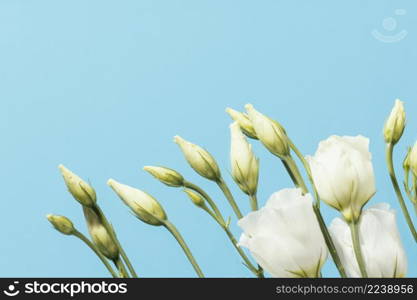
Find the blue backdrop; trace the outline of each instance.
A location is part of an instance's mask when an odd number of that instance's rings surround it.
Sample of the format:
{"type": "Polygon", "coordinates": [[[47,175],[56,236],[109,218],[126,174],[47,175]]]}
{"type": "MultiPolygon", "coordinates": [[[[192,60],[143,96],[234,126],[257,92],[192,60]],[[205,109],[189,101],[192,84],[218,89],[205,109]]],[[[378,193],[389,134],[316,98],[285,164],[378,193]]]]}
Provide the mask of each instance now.
{"type": "MultiPolygon", "coordinates": [[[[151,227],[137,221],[106,185],[108,177],[144,189],[160,200],[172,220],[182,232],[207,276],[250,276],[222,231],[178,190],[163,186],[140,169],[145,165],[160,164],[174,168],[210,191],[227,215],[233,214],[214,184],[199,178],[187,165],[172,139],[177,134],[205,147],[217,158],[229,183],[229,119],[223,110],[228,106],[238,109],[250,101],[261,111],[279,120],[305,155],[314,153],[319,141],[332,134],[347,135],[362,134],[371,138],[378,192],[370,204],[385,201],[399,209],[386,172],[382,126],[397,96],[405,101],[409,119],[407,130],[397,149],[397,162],[401,162],[405,149],[417,139],[416,43],[416,1],[361,0],[341,1],[159,1],[155,0],[129,1],[45,1],[2,0],[0,4],[0,199],[0,276],[106,276],[106,272],[96,257],[76,239],[58,234],[44,218],[47,213],[63,214],[71,218],[80,230],[86,231],[80,208],[67,192],[57,168],[61,162],[92,183],[97,191],[101,205],[113,223],[139,274],[143,276],[194,276],[193,270],[173,238],[162,228],[151,227]]],[[[291,185],[279,161],[256,143],[255,151],[261,159],[260,200],[262,205],[272,192],[291,185]]],[[[417,276],[416,249],[403,218],[399,214],[399,226],[409,259],[409,275],[417,276]]],[[[232,189],[246,213],[249,209],[248,201],[237,189],[232,189]]],[[[323,273],[327,276],[338,276],[335,268],[328,262],[323,273]]],[[[336,213],[324,206],[325,220],[329,223],[336,213]]],[[[236,236],[241,231],[234,225],[236,236]]]]}

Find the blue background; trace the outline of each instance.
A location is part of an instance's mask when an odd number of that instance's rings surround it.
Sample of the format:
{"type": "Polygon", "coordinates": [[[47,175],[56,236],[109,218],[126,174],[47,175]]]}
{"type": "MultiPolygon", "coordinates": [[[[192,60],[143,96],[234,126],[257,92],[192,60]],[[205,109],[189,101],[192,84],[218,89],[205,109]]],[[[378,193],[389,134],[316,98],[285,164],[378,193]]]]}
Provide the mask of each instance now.
{"type": "MultiPolygon", "coordinates": [[[[207,276],[250,276],[224,234],[204,213],[193,206],[181,191],[161,185],[141,169],[144,165],[161,164],[178,170],[186,177],[208,189],[227,216],[231,211],[215,185],[200,178],[187,165],[172,139],[176,133],[207,148],[217,159],[228,182],[233,184],[229,174],[229,119],[223,110],[229,106],[240,110],[248,101],[261,111],[280,121],[305,155],[314,153],[319,141],[332,134],[347,135],[362,134],[371,138],[378,192],[370,204],[386,200],[398,211],[398,205],[386,173],[382,127],[396,97],[404,100],[409,117],[407,132],[396,149],[399,163],[407,147],[417,139],[416,40],[416,1],[327,1],[97,1],[33,1],[1,0],[0,5],[0,233],[0,276],[108,276],[98,259],[76,239],[58,234],[44,218],[47,213],[63,214],[71,218],[80,230],[86,231],[79,206],[68,194],[57,168],[62,163],[92,183],[97,191],[100,203],[117,230],[120,239],[140,275],[149,277],[194,276],[194,272],[176,243],[166,230],[139,223],[106,185],[107,179],[112,178],[148,191],[160,200],[171,219],[183,234],[207,276]],[[404,40],[389,44],[377,40],[370,34],[374,28],[385,34],[394,34],[405,28],[409,34],[404,40]],[[382,20],[386,17],[395,17],[399,27],[392,32],[383,31],[382,20]],[[396,17],[394,9],[407,9],[406,15],[396,17]]],[[[279,162],[255,142],[255,150],[261,160],[260,200],[262,205],[272,192],[292,185],[279,162]]],[[[398,225],[409,257],[409,276],[417,275],[415,247],[401,214],[398,225]]],[[[249,210],[248,200],[233,186],[233,191],[244,212],[249,210]]],[[[324,276],[338,276],[332,264],[327,263],[324,276]]],[[[328,223],[337,214],[325,206],[324,213],[328,223]]],[[[234,226],[236,236],[241,231],[234,226]]]]}

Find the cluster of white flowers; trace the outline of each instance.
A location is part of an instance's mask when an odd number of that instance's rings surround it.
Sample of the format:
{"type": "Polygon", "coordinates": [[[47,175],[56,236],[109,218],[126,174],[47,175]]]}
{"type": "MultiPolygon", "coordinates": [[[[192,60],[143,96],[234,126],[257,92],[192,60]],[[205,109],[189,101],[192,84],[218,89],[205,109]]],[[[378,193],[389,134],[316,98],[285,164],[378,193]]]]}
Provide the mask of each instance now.
{"type": "MultiPolygon", "coordinates": [[[[241,191],[248,196],[252,211],[244,215],[222,176],[220,168],[215,159],[207,150],[178,136],[174,138],[189,165],[201,176],[215,183],[220,189],[233,210],[243,231],[239,240],[235,237],[230,228],[231,219],[226,220],[214,200],[202,188],[188,180],[175,170],[160,166],[147,166],[143,169],[166,185],[175,188],[181,188],[196,207],[205,211],[223,230],[247,267],[259,278],[263,278],[266,270],[272,277],[321,277],[324,265],[330,256],[342,277],[405,277],[407,273],[407,260],[397,227],[396,214],[386,202],[366,208],[367,203],[376,195],[376,186],[369,139],[362,136],[332,136],[320,142],[314,156],[304,156],[296,147],[281,124],[256,110],[252,105],[248,104],[244,113],[229,108],[226,110],[234,121],[231,125],[231,146],[230,150],[231,176],[241,191]],[[259,140],[266,149],[280,159],[295,186],[282,189],[272,195],[263,207],[259,208],[257,196],[259,185],[259,162],[248,139],[259,140]],[[325,203],[340,213],[328,226],[321,213],[320,202],[325,203]],[[295,156],[306,171],[308,181],[304,179],[296,161],[295,156]],[[247,255],[242,247],[248,249],[256,264],[247,255]]],[[[48,219],[59,232],[78,237],[96,253],[114,277],[133,277],[137,276],[113,229],[99,206],[95,190],[87,183],[63,166],[59,166],[69,191],[82,206],[89,230],[91,241],[78,231],[70,220],[62,216],[48,215],[48,219]],[[115,263],[116,271],[108,264],[107,259],[115,263]]],[[[149,225],[166,227],[179,243],[199,277],[205,276],[180,233],[170,221],[161,203],[146,192],[110,179],[108,184],[139,220],[149,225]]],[[[403,135],[406,120],[403,103],[397,100],[384,128],[388,171],[403,213],[412,234],[417,242],[417,235],[394,170],[393,161],[393,149],[403,135]]],[[[417,144],[407,152],[403,165],[405,194],[417,208],[417,144]]]]}

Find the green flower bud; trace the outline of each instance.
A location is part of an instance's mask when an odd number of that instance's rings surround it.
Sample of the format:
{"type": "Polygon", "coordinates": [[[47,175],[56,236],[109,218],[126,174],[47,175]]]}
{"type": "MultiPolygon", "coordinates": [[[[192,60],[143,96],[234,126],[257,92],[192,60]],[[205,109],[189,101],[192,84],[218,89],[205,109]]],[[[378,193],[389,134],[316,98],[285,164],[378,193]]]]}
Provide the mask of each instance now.
{"type": "Polygon", "coordinates": [[[240,128],[244,134],[248,137],[253,139],[257,139],[256,131],[255,130],[252,123],[249,118],[247,114],[234,110],[230,108],[227,108],[226,111],[234,121],[235,121],[239,124],[240,128]]]}
{"type": "Polygon", "coordinates": [[[384,127],[384,137],[386,143],[396,144],[401,138],[405,128],[406,118],[406,114],[405,114],[403,102],[397,99],[393,108],[390,115],[387,120],[384,127]]]}
{"type": "Polygon", "coordinates": [[[169,186],[174,187],[182,187],[184,184],[184,180],[183,176],[174,170],[165,167],[151,166],[145,166],[143,169],[148,172],[154,177],[160,181],[161,182],[169,186]]]}
{"type": "Polygon", "coordinates": [[[201,208],[204,207],[205,203],[205,201],[203,197],[199,194],[192,190],[188,189],[184,189],[184,191],[191,200],[195,205],[201,208]]]}
{"type": "Polygon", "coordinates": [[[72,195],[80,204],[84,206],[91,207],[95,204],[96,200],[96,194],[94,189],[86,182],[77,175],[72,172],[63,165],[59,165],[59,168],[63,177],[68,190],[72,195]]]}
{"type": "Polygon", "coordinates": [[[75,229],[73,223],[67,217],[63,216],[49,214],[48,213],[47,218],[52,225],[53,225],[55,229],[63,234],[68,235],[72,235],[75,231],[75,229]]]}

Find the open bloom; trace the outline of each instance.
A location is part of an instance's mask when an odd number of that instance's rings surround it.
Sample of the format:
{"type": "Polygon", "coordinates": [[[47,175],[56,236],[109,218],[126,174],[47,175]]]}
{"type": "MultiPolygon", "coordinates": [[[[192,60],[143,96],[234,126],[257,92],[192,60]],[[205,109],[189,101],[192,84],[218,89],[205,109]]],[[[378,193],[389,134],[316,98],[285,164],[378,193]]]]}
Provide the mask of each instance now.
{"type": "MultiPolygon", "coordinates": [[[[392,278],[405,277],[407,272],[407,260],[397,227],[395,213],[385,202],[371,208],[364,210],[359,225],[359,230],[360,242],[368,276],[376,278],[392,278]]],[[[349,226],[343,219],[337,218],[332,222],[329,230],[334,242],[342,262],[349,277],[361,277],[359,267],[354,252],[349,226]]]]}
{"type": "Polygon", "coordinates": [[[356,220],[359,218],[362,208],[376,192],[373,168],[371,160],[372,156],[369,150],[369,139],[362,136],[350,137],[331,136],[327,140],[320,142],[318,149],[314,157],[307,157],[311,170],[314,182],[321,199],[342,213],[346,220],[356,220]]]}
{"type": "Polygon", "coordinates": [[[310,194],[302,195],[301,189],[284,189],[272,195],[268,201],[266,206],[255,212],[250,213],[239,221],[238,224],[244,231],[240,239],[240,245],[248,248],[255,259],[260,265],[274,277],[315,277],[319,276],[321,268],[326,260],[328,253],[327,248],[318,223],[314,214],[312,206],[313,201],[310,194]]]}
{"type": "Polygon", "coordinates": [[[253,195],[256,194],[258,184],[259,170],[259,161],[255,156],[250,145],[241,131],[239,124],[235,122],[230,126],[231,132],[231,164],[232,176],[235,181],[243,192],[249,195],[253,195]]]}

